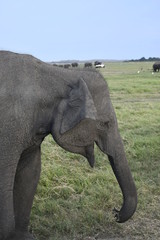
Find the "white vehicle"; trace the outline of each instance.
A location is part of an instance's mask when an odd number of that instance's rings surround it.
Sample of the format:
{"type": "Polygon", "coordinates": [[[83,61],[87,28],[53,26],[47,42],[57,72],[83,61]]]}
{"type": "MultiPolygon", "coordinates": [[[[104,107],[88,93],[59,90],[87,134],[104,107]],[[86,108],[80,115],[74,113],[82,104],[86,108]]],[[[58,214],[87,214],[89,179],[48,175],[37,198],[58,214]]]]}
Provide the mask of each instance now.
{"type": "Polygon", "coordinates": [[[96,63],[95,68],[105,68],[105,65],[102,63],[98,64],[97,65],[96,63]]]}

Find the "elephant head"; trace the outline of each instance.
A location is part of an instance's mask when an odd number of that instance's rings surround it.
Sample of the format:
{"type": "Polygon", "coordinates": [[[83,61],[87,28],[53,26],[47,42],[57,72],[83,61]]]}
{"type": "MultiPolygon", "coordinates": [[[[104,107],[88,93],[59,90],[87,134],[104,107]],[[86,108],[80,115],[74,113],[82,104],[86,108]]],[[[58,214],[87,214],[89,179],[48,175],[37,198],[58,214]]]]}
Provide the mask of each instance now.
{"type": "Polygon", "coordinates": [[[77,81],[75,85],[70,85],[67,97],[61,100],[57,108],[52,128],[52,133],[53,137],[58,144],[65,149],[71,152],[78,153],[86,157],[91,167],[94,167],[94,141],[98,146],[108,157],[114,173],[117,179],[123,194],[123,204],[120,211],[114,209],[116,220],[119,222],[125,222],[132,216],[136,209],[137,201],[137,196],[136,189],[126,158],[122,141],[118,130],[118,126],[115,113],[111,103],[109,94],[108,87],[102,76],[98,75],[98,81],[93,83],[90,77],[87,75],[77,81]]]}

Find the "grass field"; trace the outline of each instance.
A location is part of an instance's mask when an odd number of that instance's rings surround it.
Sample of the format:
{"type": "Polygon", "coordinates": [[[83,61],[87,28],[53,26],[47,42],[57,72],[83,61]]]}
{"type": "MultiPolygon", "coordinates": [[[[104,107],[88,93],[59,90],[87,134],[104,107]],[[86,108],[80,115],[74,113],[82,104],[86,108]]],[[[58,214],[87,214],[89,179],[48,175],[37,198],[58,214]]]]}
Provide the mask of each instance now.
{"type": "Polygon", "coordinates": [[[54,143],[51,136],[46,138],[42,146],[42,170],[40,182],[34,202],[31,218],[31,229],[36,237],[40,240],[55,240],[110,239],[160,239],[160,73],[154,73],[153,75],[151,70],[153,63],[136,63],[115,62],[111,63],[106,63],[106,68],[100,70],[107,81],[110,89],[111,98],[116,112],[120,130],[124,143],[129,164],[134,177],[138,193],[138,207],[134,216],[127,222],[123,224],[116,223],[112,214],[112,208],[121,206],[122,200],[121,192],[110,166],[107,157],[95,147],[96,163],[94,170],[90,168],[85,158],[65,151],[54,143]]]}

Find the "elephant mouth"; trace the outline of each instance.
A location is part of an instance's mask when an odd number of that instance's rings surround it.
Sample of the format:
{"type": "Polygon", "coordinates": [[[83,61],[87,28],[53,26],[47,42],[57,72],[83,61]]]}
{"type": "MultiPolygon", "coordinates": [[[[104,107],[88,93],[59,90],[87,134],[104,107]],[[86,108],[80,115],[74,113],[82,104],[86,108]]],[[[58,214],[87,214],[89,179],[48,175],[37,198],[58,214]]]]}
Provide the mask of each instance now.
{"type": "Polygon", "coordinates": [[[67,144],[62,146],[60,143],[58,143],[64,149],[70,152],[79,154],[85,157],[88,161],[89,165],[93,168],[95,163],[94,148],[94,143],[91,144],[87,146],[79,146],[73,145],[75,146],[67,144]]]}
{"type": "Polygon", "coordinates": [[[85,146],[85,150],[86,156],[84,157],[86,157],[89,163],[92,168],[94,167],[95,160],[94,151],[94,144],[91,145],[86,147],[85,146]]]}

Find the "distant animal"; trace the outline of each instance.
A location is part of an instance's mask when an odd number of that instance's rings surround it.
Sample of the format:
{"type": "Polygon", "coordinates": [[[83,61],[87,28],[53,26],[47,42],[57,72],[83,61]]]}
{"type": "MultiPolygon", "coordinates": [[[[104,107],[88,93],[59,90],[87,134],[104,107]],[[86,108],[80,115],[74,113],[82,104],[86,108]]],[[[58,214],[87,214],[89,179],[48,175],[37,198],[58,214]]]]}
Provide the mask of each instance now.
{"type": "Polygon", "coordinates": [[[92,63],[90,62],[86,62],[84,65],[84,67],[92,67],[92,63]]]}
{"type": "Polygon", "coordinates": [[[154,72],[158,71],[159,73],[160,67],[160,62],[155,62],[153,65],[153,70],[154,72]]]}
{"type": "Polygon", "coordinates": [[[52,66],[61,67],[65,67],[61,64],[56,64],[55,62],[52,66]]]}
{"type": "Polygon", "coordinates": [[[64,64],[64,68],[69,68],[71,65],[72,64],[64,64]]]}
{"type": "Polygon", "coordinates": [[[72,67],[78,67],[78,63],[77,62],[73,62],[75,63],[72,63],[72,67]]]}

